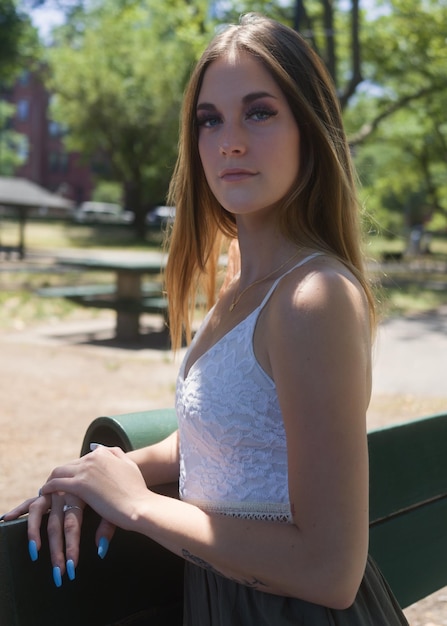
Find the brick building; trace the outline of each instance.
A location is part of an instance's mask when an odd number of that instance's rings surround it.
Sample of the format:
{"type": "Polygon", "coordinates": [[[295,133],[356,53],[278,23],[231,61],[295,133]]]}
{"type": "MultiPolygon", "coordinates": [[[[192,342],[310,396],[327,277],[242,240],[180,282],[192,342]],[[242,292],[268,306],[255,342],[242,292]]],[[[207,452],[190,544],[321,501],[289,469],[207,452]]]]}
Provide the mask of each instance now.
{"type": "Polygon", "coordinates": [[[53,192],[59,193],[72,200],[77,204],[90,199],[93,187],[93,181],[91,169],[88,165],[82,163],[79,154],[66,151],[62,141],[64,130],[59,124],[51,120],[49,116],[49,105],[51,96],[45,88],[37,73],[24,71],[14,85],[8,92],[5,99],[16,106],[16,112],[11,124],[14,130],[25,135],[28,140],[28,149],[25,162],[16,170],[15,175],[32,181],[53,192]]]}

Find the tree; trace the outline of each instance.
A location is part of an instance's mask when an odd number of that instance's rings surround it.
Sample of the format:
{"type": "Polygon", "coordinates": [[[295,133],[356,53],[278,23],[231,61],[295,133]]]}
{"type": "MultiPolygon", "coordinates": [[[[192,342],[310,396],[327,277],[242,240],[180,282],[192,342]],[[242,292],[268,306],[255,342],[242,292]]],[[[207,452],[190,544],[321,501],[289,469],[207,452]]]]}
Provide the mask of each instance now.
{"type": "Polygon", "coordinates": [[[68,128],[67,147],[95,159],[100,177],[120,181],[123,185],[126,207],[134,212],[137,232],[143,237],[145,229],[145,214],[150,207],[164,201],[176,154],[180,103],[184,86],[192,64],[207,39],[206,2],[189,3],[178,0],[168,0],[162,3],[156,0],[132,1],[121,0],[100,5],[89,11],[79,10],[56,35],[55,44],[49,52],[49,86],[54,95],[53,117],[68,128]]]}
{"type": "Polygon", "coordinates": [[[36,43],[30,23],[29,19],[24,14],[20,13],[14,0],[0,0],[0,82],[3,83],[12,79],[16,73],[24,56],[29,52],[30,44],[36,43]]]}
{"type": "Polygon", "coordinates": [[[424,223],[431,215],[439,216],[432,222],[436,226],[445,226],[447,215],[447,127],[445,115],[447,108],[447,52],[445,44],[445,25],[447,21],[447,2],[437,0],[393,0],[386,5],[387,11],[369,22],[363,37],[364,71],[369,86],[352,104],[346,116],[351,129],[351,141],[356,150],[358,167],[371,205],[376,205],[376,211],[385,225],[395,230],[397,225],[394,215],[399,215],[401,228],[410,228],[416,222],[424,223]]]}
{"type": "Polygon", "coordinates": [[[8,89],[25,65],[31,66],[38,54],[38,40],[37,35],[27,16],[19,10],[14,0],[0,0],[0,175],[12,175],[16,167],[25,160],[26,142],[24,137],[10,128],[10,121],[14,114],[14,109],[6,100],[8,89]]]}
{"type": "Polygon", "coordinates": [[[226,0],[222,2],[214,2],[216,16],[225,21],[237,21],[239,14],[253,11],[259,12],[288,25],[301,33],[324,61],[332,77],[337,89],[341,106],[345,108],[363,80],[361,69],[361,45],[360,41],[361,25],[361,14],[358,0],[353,0],[349,3],[332,0],[295,0],[287,4],[283,2],[267,0],[226,0]]]}
{"type": "Polygon", "coordinates": [[[432,96],[445,91],[447,87],[447,50],[445,44],[445,25],[447,18],[447,4],[445,0],[391,0],[387,4],[387,12],[375,19],[369,21],[363,36],[364,66],[365,80],[370,84],[379,88],[376,92],[377,109],[374,118],[366,123],[352,139],[353,143],[359,143],[378,127],[383,120],[401,109],[409,108],[415,102],[424,106],[432,101],[432,96]]]}

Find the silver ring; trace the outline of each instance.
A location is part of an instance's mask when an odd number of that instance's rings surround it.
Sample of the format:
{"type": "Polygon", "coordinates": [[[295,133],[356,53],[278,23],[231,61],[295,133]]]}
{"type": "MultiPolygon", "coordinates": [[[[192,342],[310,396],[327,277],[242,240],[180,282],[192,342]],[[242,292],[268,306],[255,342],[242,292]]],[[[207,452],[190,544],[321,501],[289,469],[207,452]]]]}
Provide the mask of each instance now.
{"type": "Polygon", "coordinates": [[[82,511],[82,508],[76,505],[64,505],[63,509],[63,513],[69,512],[68,511],[73,509],[77,509],[81,511],[82,511]]]}
{"type": "Polygon", "coordinates": [[[38,497],[41,497],[43,495],[42,492],[42,488],[39,488],[38,495],[38,497]]]}

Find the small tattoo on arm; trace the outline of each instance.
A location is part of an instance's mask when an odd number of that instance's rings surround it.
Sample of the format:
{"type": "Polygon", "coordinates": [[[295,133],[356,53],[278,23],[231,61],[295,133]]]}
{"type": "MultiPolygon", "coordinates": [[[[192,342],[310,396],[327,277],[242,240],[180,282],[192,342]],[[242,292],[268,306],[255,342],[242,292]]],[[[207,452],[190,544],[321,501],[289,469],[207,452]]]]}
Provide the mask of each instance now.
{"type": "Polygon", "coordinates": [[[206,561],[192,554],[186,549],[182,549],[182,554],[183,558],[196,565],[208,571],[221,576],[228,578],[234,582],[255,589],[263,588],[267,588],[269,586],[264,583],[255,577],[251,580],[247,579],[239,579],[231,577],[226,576],[219,571],[206,561]]]}
{"type": "Polygon", "coordinates": [[[182,549],[182,555],[185,559],[202,568],[206,570],[221,575],[223,575],[217,570],[210,564],[204,560],[192,554],[186,549],[182,549]]]}
{"type": "Polygon", "coordinates": [[[256,578],[251,579],[253,580],[242,579],[238,580],[236,579],[232,579],[233,581],[248,587],[255,589],[264,588],[266,589],[269,586],[256,578]]]}

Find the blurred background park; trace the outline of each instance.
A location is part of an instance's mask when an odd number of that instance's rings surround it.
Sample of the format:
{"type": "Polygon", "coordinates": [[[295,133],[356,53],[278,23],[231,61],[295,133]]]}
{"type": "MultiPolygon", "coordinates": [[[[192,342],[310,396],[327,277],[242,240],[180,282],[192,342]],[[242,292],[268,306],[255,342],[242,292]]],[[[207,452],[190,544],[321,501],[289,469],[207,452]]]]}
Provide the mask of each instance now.
{"type": "MultiPolygon", "coordinates": [[[[274,1],[138,0],[0,0],[0,180],[25,179],[69,201],[62,209],[42,205],[26,209],[26,246],[31,250],[66,248],[119,248],[123,250],[159,249],[166,218],[157,216],[155,207],[163,206],[176,155],[179,111],[183,89],[195,59],[218,27],[236,20],[243,11],[257,10],[285,22],[301,32],[322,56],[336,84],[359,177],[368,255],[373,262],[386,263],[383,297],[387,313],[436,307],[445,301],[444,279],[447,254],[447,54],[446,38],[447,4],[444,0],[280,0],[274,1]],[[82,212],[86,206],[100,207],[90,212],[82,212]]],[[[33,288],[52,280],[47,276],[15,272],[12,280],[3,272],[2,305],[14,289],[13,301],[23,310],[23,302],[32,299],[33,288]]],[[[16,246],[23,213],[0,199],[0,244],[6,252],[16,246]]],[[[0,323],[3,327],[14,320],[13,305],[1,306],[0,323]]],[[[46,308],[68,303],[49,302],[36,306],[42,316],[46,308]]]]}

